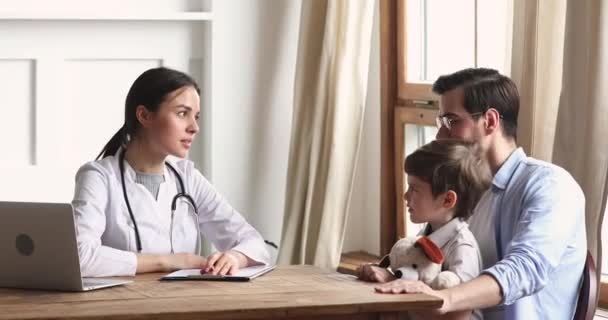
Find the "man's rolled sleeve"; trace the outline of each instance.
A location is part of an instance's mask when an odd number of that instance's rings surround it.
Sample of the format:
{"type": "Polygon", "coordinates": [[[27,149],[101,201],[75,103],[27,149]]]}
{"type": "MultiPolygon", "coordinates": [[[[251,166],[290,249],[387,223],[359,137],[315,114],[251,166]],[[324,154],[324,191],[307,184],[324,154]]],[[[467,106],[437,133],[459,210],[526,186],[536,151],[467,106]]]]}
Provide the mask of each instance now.
{"type": "Polygon", "coordinates": [[[509,257],[502,260],[492,267],[483,271],[483,273],[491,275],[497,282],[501,288],[502,296],[501,304],[509,305],[521,298],[532,294],[540,290],[545,287],[549,272],[552,268],[537,259],[530,259],[529,257],[535,254],[531,251],[528,253],[511,253],[509,257]]]}

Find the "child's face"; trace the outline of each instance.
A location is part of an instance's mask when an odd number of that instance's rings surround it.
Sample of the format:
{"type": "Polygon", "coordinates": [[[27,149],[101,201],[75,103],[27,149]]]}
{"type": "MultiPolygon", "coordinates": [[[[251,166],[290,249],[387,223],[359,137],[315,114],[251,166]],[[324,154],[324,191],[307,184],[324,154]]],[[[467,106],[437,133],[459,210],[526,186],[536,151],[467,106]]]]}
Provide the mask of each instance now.
{"type": "Polygon", "coordinates": [[[414,223],[430,223],[433,227],[442,225],[452,219],[453,215],[453,204],[447,195],[448,192],[441,194],[436,197],[433,197],[430,184],[412,175],[407,175],[408,188],[404,196],[408,210],[410,214],[410,220],[414,223]]]}

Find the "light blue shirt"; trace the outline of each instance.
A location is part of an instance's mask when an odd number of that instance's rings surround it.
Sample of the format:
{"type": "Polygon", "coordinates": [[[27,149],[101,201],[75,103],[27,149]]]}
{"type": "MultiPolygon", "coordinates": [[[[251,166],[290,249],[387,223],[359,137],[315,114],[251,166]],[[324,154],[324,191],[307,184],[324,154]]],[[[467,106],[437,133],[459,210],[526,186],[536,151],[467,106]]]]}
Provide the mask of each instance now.
{"type": "Polygon", "coordinates": [[[587,249],[585,225],[585,200],[581,188],[567,171],[555,165],[527,157],[520,147],[514,151],[494,176],[491,188],[484,194],[469,221],[470,227],[480,246],[485,273],[494,277],[501,288],[503,297],[502,306],[484,310],[484,319],[572,319],[575,311],[587,249]]]}

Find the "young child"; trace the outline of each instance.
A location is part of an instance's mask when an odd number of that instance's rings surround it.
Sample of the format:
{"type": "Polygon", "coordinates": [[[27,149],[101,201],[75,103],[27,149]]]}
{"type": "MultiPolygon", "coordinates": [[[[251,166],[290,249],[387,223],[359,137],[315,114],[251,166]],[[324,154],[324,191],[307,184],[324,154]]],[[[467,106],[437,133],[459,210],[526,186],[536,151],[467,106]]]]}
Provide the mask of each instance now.
{"type": "MultiPolygon", "coordinates": [[[[490,186],[491,176],[488,166],[477,154],[477,147],[471,143],[458,140],[436,140],[422,146],[406,158],[403,168],[407,174],[408,189],[404,195],[410,215],[410,220],[414,223],[427,223],[419,235],[424,235],[431,239],[443,252],[445,259],[442,265],[442,271],[452,271],[465,283],[480,274],[482,263],[478,245],[466,222],[482,195],[490,186]]],[[[390,271],[377,265],[367,264],[358,268],[357,275],[361,280],[376,282],[387,282],[397,279],[390,271]]],[[[481,319],[481,313],[477,310],[473,312],[468,311],[457,314],[447,314],[445,318],[471,319],[481,319]]]]}

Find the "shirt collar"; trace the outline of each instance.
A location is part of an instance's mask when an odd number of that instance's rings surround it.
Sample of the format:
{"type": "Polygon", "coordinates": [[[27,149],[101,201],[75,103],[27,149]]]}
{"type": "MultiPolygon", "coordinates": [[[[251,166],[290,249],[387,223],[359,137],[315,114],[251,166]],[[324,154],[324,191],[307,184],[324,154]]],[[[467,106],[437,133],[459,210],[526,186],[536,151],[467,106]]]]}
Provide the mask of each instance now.
{"type": "Polygon", "coordinates": [[[505,189],[518,166],[520,162],[524,160],[527,157],[521,146],[511,153],[511,155],[507,159],[501,166],[495,175],[492,182],[494,186],[500,189],[505,189]]]}
{"type": "Polygon", "coordinates": [[[438,247],[443,248],[450,240],[454,239],[461,229],[467,226],[467,223],[459,218],[455,218],[450,221],[438,229],[434,231],[429,235],[427,237],[435,243],[438,247]]]}

